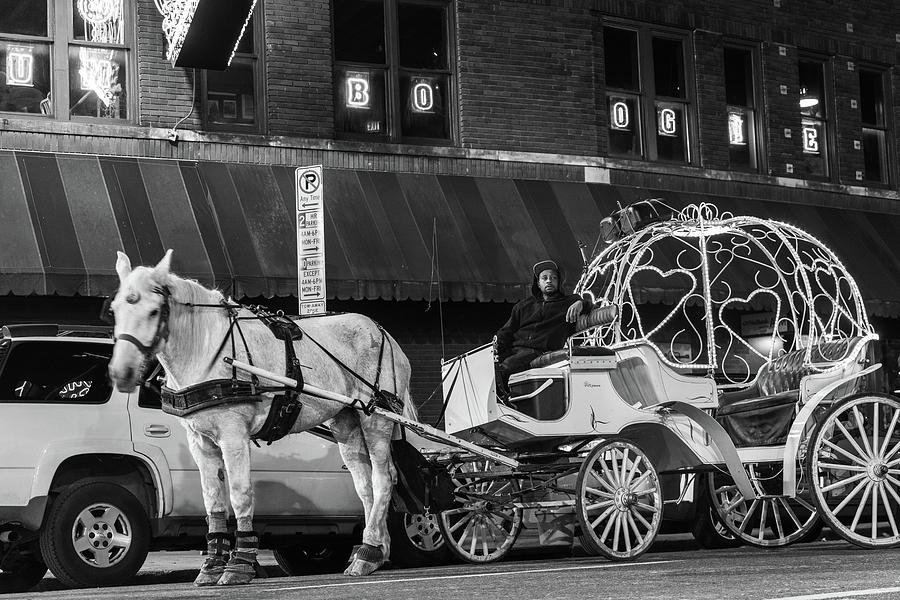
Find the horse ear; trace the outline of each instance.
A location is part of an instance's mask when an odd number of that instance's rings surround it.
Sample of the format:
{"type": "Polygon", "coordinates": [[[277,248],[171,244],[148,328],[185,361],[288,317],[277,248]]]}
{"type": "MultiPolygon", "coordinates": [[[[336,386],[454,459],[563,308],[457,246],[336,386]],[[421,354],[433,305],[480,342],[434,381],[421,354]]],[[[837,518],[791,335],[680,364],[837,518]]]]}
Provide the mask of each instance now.
{"type": "Polygon", "coordinates": [[[120,251],[117,251],[116,271],[117,271],[120,281],[123,282],[132,271],[131,263],[129,257],[124,253],[120,251]]]}
{"type": "Polygon", "coordinates": [[[168,280],[169,274],[170,272],[171,258],[173,251],[172,249],[168,249],[165,255],[161,260],[154,268],[152,274],[152,279],[160,284],[165,284],[168,280]]]}

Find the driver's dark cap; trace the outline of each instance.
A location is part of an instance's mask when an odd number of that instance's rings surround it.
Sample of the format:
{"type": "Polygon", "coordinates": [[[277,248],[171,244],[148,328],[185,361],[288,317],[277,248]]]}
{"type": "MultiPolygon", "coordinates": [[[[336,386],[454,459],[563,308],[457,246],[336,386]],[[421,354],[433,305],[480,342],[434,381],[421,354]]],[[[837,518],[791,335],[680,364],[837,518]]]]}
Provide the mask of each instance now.
{"type": "Polygon", "coordinates": [[[539,278],[541,273],[546,270],[550,269],[555,271],[559,277],[560,273],[560,270],[558,266],[554,261],[550,260],[544,260],[536,263],[533,267],[533,273],[535,278],[539,278]]]}

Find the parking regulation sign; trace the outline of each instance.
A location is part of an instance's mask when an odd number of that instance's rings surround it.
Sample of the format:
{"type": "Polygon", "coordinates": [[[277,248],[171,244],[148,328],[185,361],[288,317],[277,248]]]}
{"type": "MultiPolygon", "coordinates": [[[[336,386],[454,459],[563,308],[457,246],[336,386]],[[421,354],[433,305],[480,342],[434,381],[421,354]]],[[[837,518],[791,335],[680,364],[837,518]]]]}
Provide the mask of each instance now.
{"type": "Polygon", "coordinates": [[[322,314],[326,312],[325,291],[325,258],[324,237],[323,182],[322,165],[297,168],[295,174],[297,242],[299,312],[300,316],[322,314]]]}

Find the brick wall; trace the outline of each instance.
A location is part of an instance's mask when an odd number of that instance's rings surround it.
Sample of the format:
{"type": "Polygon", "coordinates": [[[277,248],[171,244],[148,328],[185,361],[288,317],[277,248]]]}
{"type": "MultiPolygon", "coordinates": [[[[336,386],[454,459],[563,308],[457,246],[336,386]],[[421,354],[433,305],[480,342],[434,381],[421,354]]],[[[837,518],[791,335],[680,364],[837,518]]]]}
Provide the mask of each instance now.
{"type": "Polygon", "coordinates": [[[597,148],[595,101],[596,86],[593,61],[594,23],[586,2],[523,1],[501,0],[490,2],[482,0],[458,0],[457,7],[460,141],[464,147],[593,155],[597,148]]]}
{"type": "Polygon", "coordinates": [[[724,70],[723,41],[720,34],[699,29],[694,36],[697,105],[696,110],[699,125],[700,163],[704,168],[721,169],[728,169],[729,163],[727,120],[727,108],[723,75],[724,70]]]}
{"type": "Polygon", "coordinates": [[[141,126],[171,128],[186,115],[191,114],[182,124],[184,128],[199,128],[201,121],[199,111],[199,81],[195,81],[195,73],[193,69],[178,68],[172,67],[165,57],[166,43],[161,24],[163,19],[156,8],[153,0],[138,0],[137,6],[138,22],[137,50],[139,59],[138,76],[139,100],[139,122],[141,126]],[[191,113],[192,99],[196,109],[191,113]]]}
{"type": "Polygon", "coordinates": [[[833,63],[834,97],[834,129],[836,133],[835,146],[838,161],[837,174],[841,182],[855,185],[861,183],[857,178],[857,171],[861,175],[864,168],[863,153],[861,149],[862,134],[861,127],[861,116],[859,106],[859,79],[858,66],[855,60],[846,56],[836,56],[833,63]],[[860,142],[860,149],[854,148],[854,142],[860,142]]]}
{"type": "Polygon", "coordinates": [[[266,36],[265,68],[266,72],[268,126],[269,134],[318,138],[329,138],[333,136],[334,110],[332,100],[332,72],[331,17],[329,0],[266,0],[264,4],[266,36]]]}
{"type": "Polygon", "coordinates": [[[763,86],[766,112],[768,117],[767,156],[770,174],[781,176],[794,176],[788,172],[789,165],[796,170],[799,157],[799,145],[801,141],[800,120],[798,105],[799,92],[798,85],[799,78],[796,47],[775,43],[765,43],[762,50],[763,64],[763,86]]]}

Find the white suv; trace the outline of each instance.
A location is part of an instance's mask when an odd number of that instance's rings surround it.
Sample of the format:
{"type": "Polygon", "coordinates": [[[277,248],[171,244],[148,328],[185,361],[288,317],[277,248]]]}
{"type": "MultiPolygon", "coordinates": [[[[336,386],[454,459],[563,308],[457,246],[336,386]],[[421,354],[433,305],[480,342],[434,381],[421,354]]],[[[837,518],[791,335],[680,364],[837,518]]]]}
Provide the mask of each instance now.
{"type": "MultiPolygon", "coordinates": [[[[117,391],[108,382],[107,365],[113,347],[108,328],[20,325],[0,328],[0,418],[5,432],[0,462],[0,592],[26,590],[39,581],[49,568],[64,584],[77,587],[122,584],[140,570],[148,551],[205,547],[206,522],[198,471],[189,452],[183,428],[176,418],[161,411],[158,394],[148,386],[128,395],[117,391]]],[[[334,443],[321,436],[301,433],[251,451],[256,505],[255,525],[263,547],[275,548],[279,564],[292,575],[340,566],[362,526],[362,508],[334,443]]],[[[394,516],[395,561],[413,563],[424,560],[417,550],[436,551],[434,540],[421,540],[422,525],[394,516]]]]}

